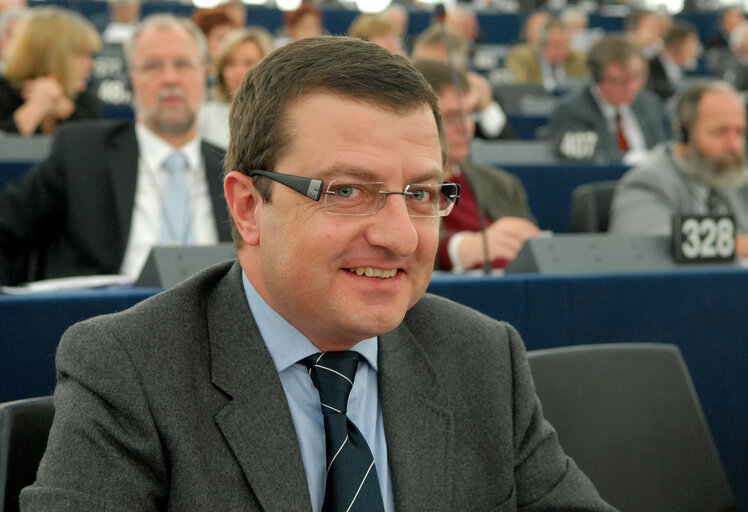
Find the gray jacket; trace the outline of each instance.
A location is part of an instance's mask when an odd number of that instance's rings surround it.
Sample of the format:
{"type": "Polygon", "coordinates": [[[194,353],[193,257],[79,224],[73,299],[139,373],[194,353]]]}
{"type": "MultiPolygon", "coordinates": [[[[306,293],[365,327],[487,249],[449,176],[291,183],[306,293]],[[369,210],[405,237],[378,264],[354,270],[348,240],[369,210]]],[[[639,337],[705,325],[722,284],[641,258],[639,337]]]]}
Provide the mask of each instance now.
{"type": "MultiPolygon", "coordinates": [[[[680,170],[678,164],[674,158],[672,143],[662,143],[649,153],[645,161],[625,173],[617,185],[612,203],[609,232],[622,234],[641,235],[670,235],[672,231],[672,218],[674,214],[703,214],[707,212],[704,198],[708,193],[704,184],[680,170]]],[[[720,191],[721,197],[730,213],[735,217],[736,229],[738,233],[748,233],[748,184],[738,189],[720,191]]]]}
{"type": "MultiPolygon", "coordinates": [[[[21,493],[21,510],[32,511],[307,511],[312,510],[298,442],[281,382],[246,302],[238,264],[224,263],[205,270],[188,281],[120,313],[95,318],[73,326],[64,335],[57,354],[58,382],[55,394],[56,416],[35,484],[21,493]]],[[[561,450],[554,429],[542,418],[521,339],[511,327],[447,300],[427,295],[410,310],[400,327],[379,337],[379,386],[396,509],[400,511],[511,510],[539,511],[543,510],[610,511],[590,482],[561,450]]]]}

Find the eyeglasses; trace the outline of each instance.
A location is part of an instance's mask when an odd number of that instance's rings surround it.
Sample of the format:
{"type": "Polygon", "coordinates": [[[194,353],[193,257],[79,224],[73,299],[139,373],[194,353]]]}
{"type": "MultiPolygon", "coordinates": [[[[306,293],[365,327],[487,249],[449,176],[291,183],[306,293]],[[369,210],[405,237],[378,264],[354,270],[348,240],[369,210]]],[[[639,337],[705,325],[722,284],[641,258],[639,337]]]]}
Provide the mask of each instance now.
{"type": "Polygon", "coordinates": [[[159,59],[147,59],[141,64],[137,66],[133,66],[140,72],[152,75],[159,75],[163,73],[168,65],[172,65],[178,75],[184,75],[189,74],[197,70],[199,66],[199,62],[193,59],[186,58],[178,58],[172,61],[166,61],[159,59]]]}
{"type": "Polygon", "coordinates": [[[408,184],[402,192],[385,191],[383,182],[356,183],[347,181],[331,180],[325,189],[322,180],[262,170],[253,170],[248,173],[249,176],[263,176],[286,186],[317,202],[324,196],[324,207],[327,212],[334,215],[365,216],[375,215],[384,205],[388,195],[403,195],[408,212],[411,217],[443,217],[448,215],[459,200],[460,190],[459,184],[448,182],[433,184],[408,184]]]}

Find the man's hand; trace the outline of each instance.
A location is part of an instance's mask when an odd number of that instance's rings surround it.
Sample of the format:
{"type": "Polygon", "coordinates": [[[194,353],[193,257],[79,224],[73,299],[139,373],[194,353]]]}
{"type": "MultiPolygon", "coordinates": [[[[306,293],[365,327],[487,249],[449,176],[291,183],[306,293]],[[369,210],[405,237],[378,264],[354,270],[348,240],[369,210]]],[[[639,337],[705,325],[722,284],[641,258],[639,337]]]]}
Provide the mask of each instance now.
{"type": "Polygon", "coordinates": [[[748,234],[742,234],[736,236],[736,248],[735,246],[736,255],[740,258],[748,258],[748,234]]]}
{"type": "Polygon", "coordinates": [[[470,85],[470,92],[469,97],[471,110],[475,110],[482,111],[489,107],[493,102],[491,87],[489,81],[480,74],[471,71],[467,73],[467,78],[470,85]]]}
{"type": "MultiPolygon", "coordinates": [[[[510,261],[515,257],[528,238],[537,237],[541,230],[527,219],[516,217],[502,217],[488,226],[486,230],[486,236],[488,247],[488,256],[491,261],[502,259],[510,261]]],[[[472,232],[464,238],[457,251],[464,268],[472,268],[480,264],[483,260],[483,247],[482,236],[480,232],[472,232]]]]}

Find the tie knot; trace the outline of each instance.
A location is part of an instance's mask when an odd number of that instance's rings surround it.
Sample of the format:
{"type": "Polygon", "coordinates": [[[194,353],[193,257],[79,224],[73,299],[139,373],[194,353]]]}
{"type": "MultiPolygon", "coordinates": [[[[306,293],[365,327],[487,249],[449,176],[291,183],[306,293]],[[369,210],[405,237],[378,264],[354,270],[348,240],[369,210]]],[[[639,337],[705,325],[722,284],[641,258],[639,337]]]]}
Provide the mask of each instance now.
{"type": "Polygon", "coordinates": [[[301,363],[308,367],[312,381],[319,392],[322,406],[323,414],[334,413],[346,413],[348,397],[352,387],[359,360],[359,354],[351,351],[343,351],[341,352],[332,352],[318,353],[303,359],[301,363]]]}
{"type": "Polygon", "coordinates": [[[184,172],[186,165],[186,160],[183,154],[179,151],[175,151],[168,156],[163,163],[163,167],[172,175],[176,173],[180,173],[184,172]]]}

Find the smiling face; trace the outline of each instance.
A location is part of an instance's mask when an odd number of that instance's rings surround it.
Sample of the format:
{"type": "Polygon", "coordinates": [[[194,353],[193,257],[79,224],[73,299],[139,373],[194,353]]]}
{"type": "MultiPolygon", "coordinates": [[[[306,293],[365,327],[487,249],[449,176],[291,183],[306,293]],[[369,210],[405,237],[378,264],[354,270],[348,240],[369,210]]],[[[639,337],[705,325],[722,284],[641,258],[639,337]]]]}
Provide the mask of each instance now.
{"type": "MultiPolygon", "coordinates": [[[[252,284],[267,302],[322,350],[344,350],[363,339],[390,331],[400,324],[406,312],[424,293],[429,282],[438,243],[439,218],[413,218],[409,216],[402,195],[389,195],[382,209],[374,216],[343,216],[326,213],[323,201],[315,202],[283,185],[273,182],[271,203],[263,204],[247,177],[240,175],[252,190],[254,205],[246,215],[250,222],[237,217],[237,209],[231,209],[245,245],[239,249],[239,260],[252,284]]],[[[292,140],[273,171],[323,179],[327,185],[333,179],[360,182],[382,181],[388,191],[402,191],[408,183],[440,183],[442,179],[442,157],[436,123],[428,104],[406,113],[395,113],[371,104],[324,93],[312,93],[300,98],[288,108],[285,123],[292,140]]],[[[233,195],[227,186],[227,198],[231,207],[233,195]]]]}

